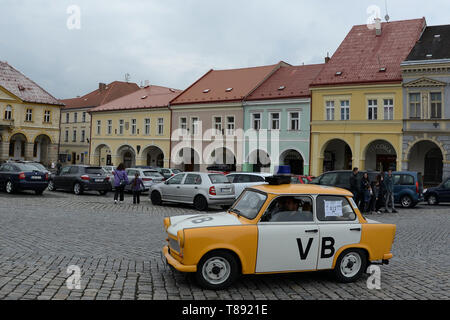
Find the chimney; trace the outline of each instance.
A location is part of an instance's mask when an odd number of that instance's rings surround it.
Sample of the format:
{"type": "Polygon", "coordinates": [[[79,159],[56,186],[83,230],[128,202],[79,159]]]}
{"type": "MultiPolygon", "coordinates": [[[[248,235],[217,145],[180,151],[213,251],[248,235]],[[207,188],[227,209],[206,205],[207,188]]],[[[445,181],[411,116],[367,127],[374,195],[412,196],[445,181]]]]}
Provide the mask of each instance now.
{"type": "Polygon", "coordinates": [[[376,36],[381,36],[382,32],[381,27],[381,19],[379,18],[375,18],[374,21],[375,21],[374,25],[375,23],[376,36]]]}
{"type": "Polygon", "coordinates": [[[101,91],[105,90],[106,86],[106,84],[104,83],[99,83],[99,90],[101,91]]]}
{"type": "Polygon", "coordinates": [[[329,54],[327,51],[327,56],[325,58],[325,63],[328,63],[329,62],[331,58],[330,59],[329,54]]]}

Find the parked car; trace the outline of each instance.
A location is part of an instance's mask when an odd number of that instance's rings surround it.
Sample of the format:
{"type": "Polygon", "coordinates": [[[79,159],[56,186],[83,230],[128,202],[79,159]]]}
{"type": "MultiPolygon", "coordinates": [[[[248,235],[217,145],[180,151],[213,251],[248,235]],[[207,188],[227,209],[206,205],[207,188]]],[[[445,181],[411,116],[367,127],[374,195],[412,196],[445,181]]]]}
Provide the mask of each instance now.
{"type": "Polygon", "coordinates": [[[193,204],[196,209],[202,211],[207,209],[209,205],[230,206],[235,200],[235,190],[233,184],[222,174],[214,173],[190,172],[188,173],[180,173],[174,176],[162,183],[155,184],[151,187],[150,194],[150,199],[154,205],[160,205],[164,202],[171,202],[193,204]]]}
{"type": "Polygon", "coordinates": [[[76,165],[69,165],[62,168],[59,174],[54,175],[49,182],[48,189],[51,191],[55,191],[58,189],[71,191],[77,195],[81,195],[84,191],[98,191],[102,196],[111,190],[110,178],[107,175],[102,167],[98,166],[76,165]]]}
{"type": "Polygon", "coordinates": [[[170,178],[170,177],[174,176],[174,175],[182,172],[182,170],[178,169],[166,168],[162,168],[161,167],[160,172],[164,177],[166,179],[170,178]]]}
{"type": "Polygon", "coordinates": [[[36,167],[29,164],[21,163],[11,163],[5,163],[0,166],[0,187],[10,194],[17,191],[28,190],[33,190],[36,194],[41,195],[48,186],[49,174],[39,170],[36,167]]]}
{"type": "MultiPolygon", "coordinates": [[[[421,173],[413,172],[393,172],[394,180],[394,202],[405,208],[410,208],[416,206],[418,202],[423,201],[423,187],[421,173]]],[[[313,179],[311,183],[315,184],[338,187],[350,190],[350,179],[352,172],[351,170],[343,170],[339,171],[332,171],[324,173],[318,177],[313,179]]],[[[376,181],[376,178],[379,172],[373,171],[368,171],[369,180],[372,182],[376,181]]],[[[367,171],[359,171],[357,178],[357,184],[359,187],[363,174],[367,171]]]]}
{"type": "Polygon", "coordinates": [[[445,180],[438,186],[436,187],[432,187],[424,190],[424,196],[425,202],[426,200],[429,205],[436,205],[442,202],[450,202],[450,177],[445,180]]]}
{"type": "Polygon", "coordinates": [[[292,175],[291,178],[291,183],[300,184],[308,184],[312,182],[315,177],[314,176],[300,175],[292,175]]]}
{"type": "Polygon", "coordinates": [[[19,163],[28,164],[34,167],[38,170],[45,173],[48,173],[49,177],[52,174],[50,170],[40,163],[39,162],[31,161],[25,161],[20,160],[12,162],[15,163],[19,163]]]}
{"type": "Polygon", "coordinates": [[[102,166],[103,169],[106,173],[107,177],[109,177],[109,179],[111,186],[111,190],[115,189],[114,188],[114,176],[112,172],[116,169],[116,166],[102,166]]]}
{"type": "Polygon", "coordinates": [[[235,188],[235,198],[238,198],[243,191],[248,187],[267,183],[265,182],[265,177],[273,175],[269,173],[253,173],[247,172],[249,173],[232,173],[225,175],[234,186],[235,188]]]}
{"type": "Polygon", "coordinates": [[[206,169],[211,173],[220,173],[224,175],[226,175],[232,172],[233,171],[233,166],[226,164],[216,164],[214,165],[208,166],[206,169]]]}
{"type": "Polygon", "coordinates": [[[136,172],[138,172],[141,179],[142,179],[145,189],[141,191],[145,192],[149,190],[153,184],[162,182],[164,180],[164,176],[161,174],[156,170],[151,169],[135,168],[127,168],[126,171],[130,183],[125,186],[125,191],[130,192],[132,191],[132,187],[131,183],[132,181],[135,177],[136,172]]]}
{"type": "MultiPolygon", "coordinates": [[[[392,224],[384,224],[364,218],[353,201],[351,192],[338,188],[325,188],[314,185],[291,184],[265,185],[249,187],[226,213],[199,215],[189,215],[166,217],[163,222],[167,233],[167,243],[162,250],[166,262],[180,272],[189,272],[193,274],[200,286],[212,290],[219,290],[230,286],[240,274],[254,274],[332,270],[338,281],[346,283],[357,281],[372,263],[387,264],[393,256],[391,249],[394,241],[396,226],[392,224]]],[[[272,179],[271,184],[277,179],[272,179]]]]}

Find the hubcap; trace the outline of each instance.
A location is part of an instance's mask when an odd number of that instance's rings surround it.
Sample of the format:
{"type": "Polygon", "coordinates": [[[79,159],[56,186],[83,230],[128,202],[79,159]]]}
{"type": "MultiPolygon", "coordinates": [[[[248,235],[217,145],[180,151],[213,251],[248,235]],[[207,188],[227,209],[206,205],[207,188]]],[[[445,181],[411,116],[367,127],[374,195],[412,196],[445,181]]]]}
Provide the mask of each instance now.
{"type": "Polygon", "coordinates": [[[409,207],[411,203],[410,199],[408,198],[410,197],[405,197],[402,199],[402,203],[404,207],[409,207]]]}
{"type": "Polygon", "coordinates": [[[80,188],[79,184],[76,184],[74,188],[74,192],[75,194],[79,194],[80,190],[80,188]]]}
{"type": "Polygon", "coordinates": [[[231,272],[231,268],[229,262],[225,259],[221,257],[213,257],[208,259],[203,266],[202,271],[203,278],[209,283],[214,284],[220,284],[226,281],[229,277],[231,272]]]}
{"type": "Polygon", "coordinates": [[[436,202],[436,197],[434,196],[430,196],[428,200],[429,204],[430,204],[434,205],[436,202]]]}
{"type": "Polygon", "coordinates": [[[48,189],[51,191],[53,190],[54,186],[53,182],[51,180],[48,185],[48,189]]]}
{"type": "Polygon", "coordinates": [[[9,194],[12,190],[12,186],[11,182],[8,181],[6,185],[6,190],[9,194]]]}
{"type": "Polygon", "coordinates": [[[344,256],[344,257],[341,262],[341,267],[340,265],[341,272],[345,277],[350,278],[356,275],[359,271],[361,267],[362,263],[361,258],[357,253],[351,252],[344,256]]]}

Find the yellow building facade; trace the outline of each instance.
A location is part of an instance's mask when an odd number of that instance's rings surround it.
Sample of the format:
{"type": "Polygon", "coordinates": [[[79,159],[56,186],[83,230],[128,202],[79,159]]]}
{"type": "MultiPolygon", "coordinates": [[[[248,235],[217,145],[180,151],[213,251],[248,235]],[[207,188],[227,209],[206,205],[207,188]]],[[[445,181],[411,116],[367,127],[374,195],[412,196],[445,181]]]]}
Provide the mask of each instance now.
{"type": "Polygon", "coordinates": [[[401,83],[360,86],[349,86],[312,88],[311,154],[311,174],[317,176],[325,171],[350,169],[354,167],[367,170],[383,170],[401,168],[402,142],[402,108],[403,100],[401,83]]]}

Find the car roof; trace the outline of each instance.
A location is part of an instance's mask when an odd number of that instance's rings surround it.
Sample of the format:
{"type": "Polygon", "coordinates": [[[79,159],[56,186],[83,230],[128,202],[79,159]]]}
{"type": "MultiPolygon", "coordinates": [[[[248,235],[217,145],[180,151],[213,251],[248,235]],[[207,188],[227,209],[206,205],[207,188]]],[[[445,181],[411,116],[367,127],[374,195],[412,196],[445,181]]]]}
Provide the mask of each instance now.
{"type": "Polygon", "coordinates": [[[271,185],[265,184],[251,187],[251,189],[254,189],[268,193],[277,194],[316,194],[331,195],[354,196],[351,192],[347,190],[335,187],[307,184],[291,184],[271,185]]]}
{"type": "Polygon", "coordinates": [[[227,173],[227,177],[229,175],[248,175],[261,176],[265,177],[266,176],[273,176],[273,174],[269,173],[265,173],[249,172],[233,172],[228,174],[227,173]]]}

